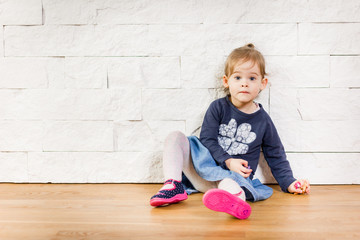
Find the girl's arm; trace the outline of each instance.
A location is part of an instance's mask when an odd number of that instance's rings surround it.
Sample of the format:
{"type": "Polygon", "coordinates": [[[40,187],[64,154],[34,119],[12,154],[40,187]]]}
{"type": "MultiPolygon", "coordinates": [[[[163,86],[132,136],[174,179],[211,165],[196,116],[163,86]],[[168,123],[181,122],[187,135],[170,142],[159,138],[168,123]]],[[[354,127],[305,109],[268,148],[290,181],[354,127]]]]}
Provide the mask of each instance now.
{"type": "Polygon", "coordinates": [[[252,171],[249,166],[247,161],[243,159],[239,159],[231,158],[225,161],[225,162],[229,170],[233,171],[238,173],[245,178],[249,177],[251,175],[252,171]]]}
{"type": "Polygon", "coordinates": [[[304,179],[299,179],[301,180],[297,180],[291,184],[288,188],[288,192],[296,194],[301,194],[305,193],[309,194],[310,192],[310,184],[308,180],[304,179]]]}
{"type": "Polygon", "coordinates": [[[283,192],[289,192],[288,187],[297,180],[293,177],[293,173],[290,166],[290,165],[286,157],[285,151],[280,139],[280,138],[274,125],[270,118],[268,118],[267,128],[264,135],[262,148],[263,150],[264,156],[271,170],[273,175],[279,184],[283,192]]]}
{"type": "Polygon", "coordinates": [[[226,152],[223,149],[218,142],[218,134],[222,116],[221,107],[217,106],[218,102],[214,101],[216,102],[211,103],[205,115],[201,130],[200,136],[200,140],[203,145],[208,149],[212,156],[219,165],[225,169],[227,168],[225,161],[232,157],[226,152]]]}

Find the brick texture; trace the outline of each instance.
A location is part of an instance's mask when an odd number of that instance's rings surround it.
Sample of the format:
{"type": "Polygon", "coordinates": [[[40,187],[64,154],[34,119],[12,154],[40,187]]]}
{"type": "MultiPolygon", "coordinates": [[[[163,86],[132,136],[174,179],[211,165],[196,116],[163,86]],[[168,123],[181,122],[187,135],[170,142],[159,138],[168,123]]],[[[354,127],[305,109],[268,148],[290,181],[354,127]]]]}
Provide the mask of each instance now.
{"type": "MultiPolygon", "coordinates": [[[[317,184],[360,184],[360,177],[356,170],[360,164],[360,107],[360,2],[356,0],[282,0],[274,1],[252,0],[138,0],[76,0],[0,0],[0,182],[54,182],[58,183],[117,182],[159,182],[163,180],[161,159],[164,139],[172,131],[179,130],[188,134],[198,134],[204,114],[210,102],[221,95],[219,88],[225,59],[232,49],[251,42],[265,55],[269,84],[257,99],[274,120],[296,177],[304,177],[317,184]]],[[[257,176],[266,183],[275,182],[264,160],[260,164],[257,176]]]]}

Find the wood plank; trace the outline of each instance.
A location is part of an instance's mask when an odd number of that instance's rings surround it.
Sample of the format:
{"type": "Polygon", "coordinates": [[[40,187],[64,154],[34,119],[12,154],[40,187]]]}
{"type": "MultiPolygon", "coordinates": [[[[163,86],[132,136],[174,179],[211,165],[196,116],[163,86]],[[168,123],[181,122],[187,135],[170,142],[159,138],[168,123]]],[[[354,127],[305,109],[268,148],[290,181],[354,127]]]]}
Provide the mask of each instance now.
{"type": "Polygon", "coordinates": [[[49,239],[156,239],[220,239],[352,239],[360,238],[359,228],[360,224],[360,185],[338,185],[312,186],[312,193],[308,195],[294,195],[282,193],[277,185],[270,185],[274,190],[274,194],[270,199],[250,204],[252,208],[252,214],[248,220],[239,220],[225,213],[211,211],[202,204],[201,199],[203,194],[193,194],[184,202],[165,207],[154,208],[149,205],[149,198],[160,188],[160,184],[0,184],[0,240],[49,239]]]}

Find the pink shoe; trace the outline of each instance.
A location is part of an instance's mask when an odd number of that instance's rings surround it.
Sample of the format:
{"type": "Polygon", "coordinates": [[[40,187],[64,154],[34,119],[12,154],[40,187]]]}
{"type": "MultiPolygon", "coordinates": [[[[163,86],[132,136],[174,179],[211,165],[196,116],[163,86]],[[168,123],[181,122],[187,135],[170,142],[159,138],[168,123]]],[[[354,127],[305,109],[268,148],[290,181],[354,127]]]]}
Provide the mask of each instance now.
{"type": "Polygon", "coordinates": [[[211,189],[206,192],[203,197],[203,202],[206,207],[212,210],[220,212],[224,212],[236,217],[240,219],[246,219],[250,216],[251,212],[251,206],[247,203],[236,196],[224,190],[220,189],[211,189]]]}
{"type": "Polygon", "coordinates": [[[155,207],[179,202],[187,199],[188,197],[186,191],[185,191],[181,182],[176,180],[170,179],[164,183],[164,185],[168,184],[172,184],[173,188],[172,189],[168,189],[160,190],[158,193],[151,197],[150,201],[150,205],[155,207]]]}

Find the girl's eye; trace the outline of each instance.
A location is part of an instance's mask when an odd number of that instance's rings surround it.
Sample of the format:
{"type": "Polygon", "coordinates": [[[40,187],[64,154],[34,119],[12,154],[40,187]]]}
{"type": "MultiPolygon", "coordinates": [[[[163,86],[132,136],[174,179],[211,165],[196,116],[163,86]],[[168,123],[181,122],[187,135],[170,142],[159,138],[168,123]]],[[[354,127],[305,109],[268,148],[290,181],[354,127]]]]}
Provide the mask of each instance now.
{"type": "Polygon", "coordinates": [[[251,77],[250,80],[253,81],[257,79],[255,77],[251,77]]]}
{"type": "Polygon", "coordinates": [[[238,76],[235,77],[236,80],[240,80],[242,78],[238,76]]]}

